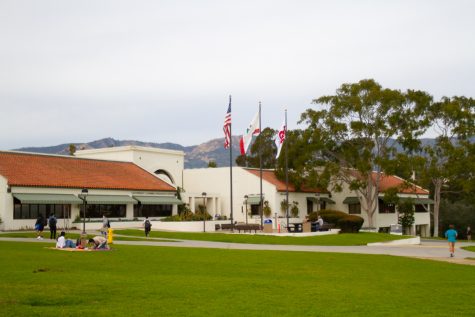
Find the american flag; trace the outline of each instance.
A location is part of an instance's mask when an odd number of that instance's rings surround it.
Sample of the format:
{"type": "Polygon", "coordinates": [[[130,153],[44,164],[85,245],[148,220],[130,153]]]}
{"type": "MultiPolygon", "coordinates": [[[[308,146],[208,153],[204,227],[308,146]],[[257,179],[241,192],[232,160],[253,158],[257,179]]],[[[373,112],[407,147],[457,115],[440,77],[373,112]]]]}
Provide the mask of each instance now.
{"type": "Polygon", "coordinates": [[[224,146],[225,150],[226,149],[230,147],[231,137],[231,95],[229,99],[229,104],[227,112],[225,116],[223,129],[225,137],[224,146]]]}

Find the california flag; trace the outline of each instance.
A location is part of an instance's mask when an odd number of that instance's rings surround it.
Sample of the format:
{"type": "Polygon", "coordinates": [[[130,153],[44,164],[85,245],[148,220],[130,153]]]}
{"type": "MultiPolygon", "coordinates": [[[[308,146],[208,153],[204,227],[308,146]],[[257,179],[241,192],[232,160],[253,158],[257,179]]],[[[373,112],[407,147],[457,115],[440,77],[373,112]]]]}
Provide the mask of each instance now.
{"type": "Polygon", "coordinates": [[[243,135],[240,140],[240,147],[241,155],[245,155],[247,152],[250,144],[251,144],[253,135],[257,135],[256,136],[260,134],[259,123],[259,111],[254,117],[243,135]]]}
{"type": "Polygon", "coordinates": [[[275,137],[275,143],[277,147],[277,151],[276,158],[278,158],[280,154],[282,147],[282,145],[286,137],[286,132],[287,128],[286,126],[285,119],[284,121],[276,136],[275,137]]]}

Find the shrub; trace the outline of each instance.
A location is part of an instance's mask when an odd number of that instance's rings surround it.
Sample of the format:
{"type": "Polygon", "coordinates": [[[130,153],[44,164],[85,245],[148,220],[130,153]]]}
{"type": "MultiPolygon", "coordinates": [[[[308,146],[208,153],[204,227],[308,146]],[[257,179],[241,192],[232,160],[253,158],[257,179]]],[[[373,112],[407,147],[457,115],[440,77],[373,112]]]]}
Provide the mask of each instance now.
{"type": "Polygon", "coordinates": [[[348,216],[348,214],[341,211],[333,210],[321,210],[319,213],[319,214],[323,219],[325,222],[337,225],[339,220],[347,216],[348,216]]]}
{"type": "MultiPolygon", "coordinates": [[[[162,219],[162,221],[168,222],[179,221],[203,221],[203,213],[197,212],[196,214],[191,212],[184,212],[184,213],[177,215],[170,216],[162,219]]],[[[211,220],[212,216],[205,212],[204,216],[206,220],[211,220]]]]}
{"type": "Polygon", "coordinates": [[[263,212],[264,216],[266,217],[270,217],[272,215],[272,211],[268,201],[266,201],[268,200],[264,201],[263,212]]]}
{"type": "Polygon", "coordinates": [[[292,205],[290,210],[291,212],[291,216],[294,217],[298,217],[299,213],[299,211],[298,202],[294,201],[293,200],[292,205]]]}
{"type": "Polygon", "coordinates": [[[325,222],[327,223],[334,224],[338,228],[340,228],[342,232],[357,232],[361,229],[364,219],[358,216],[354,215],[349,215],[343,212],[335,210],[321,210],[318,212],[313,212],[308,215],[309,221],[313,222],[317,221],[319,214],[325,222]]]}
{"type": "Polygon", "coordinates": [[[341,229],[341,232],[350,233],[358,233],[361,228],[363,224],[364,220],[363,218],[355,215],[347,215],[344,217],[339,219],[336,223],[337,227],[341,229]]]}

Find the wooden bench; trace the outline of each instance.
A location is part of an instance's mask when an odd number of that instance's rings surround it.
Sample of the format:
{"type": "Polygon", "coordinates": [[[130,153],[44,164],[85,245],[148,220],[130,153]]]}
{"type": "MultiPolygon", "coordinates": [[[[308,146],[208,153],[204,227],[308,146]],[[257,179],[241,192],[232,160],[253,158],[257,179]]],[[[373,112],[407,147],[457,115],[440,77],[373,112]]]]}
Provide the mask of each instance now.
{"type": "Polygon", "coordinates": [[[262,230],[260,224],[237,224],[233,227],[240,232],[242,229],[245,233],[245,231],[249,231],[250,233],[253,229],[256,234],[257,232],[257,230],[262,230]]]}
{"type": "Polygon", "coordinates": [[[330,223],[328,223],[324,222],[322,226],[317,229],[317,223],[312,223],[311,226],[311,230],[312,232],[321,231],[329,231],[329,230],[334,228],[335,226],[334,224],[330,223]]]}
{"type": "Polygon", "coordinates": [[[233,228],[233,224],[227,223],[225,224],[221,224],[221,229],[224,230],[231,230],[233,228]]]}

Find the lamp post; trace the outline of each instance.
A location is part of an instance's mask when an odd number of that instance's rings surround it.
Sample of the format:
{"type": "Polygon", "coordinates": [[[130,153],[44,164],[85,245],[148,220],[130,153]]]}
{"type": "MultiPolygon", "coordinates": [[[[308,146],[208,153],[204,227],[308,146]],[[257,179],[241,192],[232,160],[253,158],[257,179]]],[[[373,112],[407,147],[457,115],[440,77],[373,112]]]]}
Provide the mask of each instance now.
{"type": "Polygon", "coordinates": [[[205,218],[206,212],[206,194],[207,196],[206,192],[202,192],[203,200],[203,208],[204,206],[203,211],[203,232],[206,232],[205,228],[205,224],[206,216],[205,218]]]}
{"type": "Polygon", "coordinates": [[[248,206],[247,208],[248,202],[248,195],[246,195],[244,196],[245,200],[246,218],[246,224],[248,224],[248,206]]]}
{"type": "Polygon", "coordinates": [[[320,209],[320,193],[316,192],[318,193],[314,194],[316,195],[317,211],[316,209],[317,213],[320,209]]]}
{"type": "Polygon", "coordinates": [[[83,201],[83,230],[82,235],[86,235],[85,226],[86,211],[87,203],[86,198],[88,194],[88,189],[84,188],[86,189],[82,189],[81,193],[79,196],[83,201]]]}

